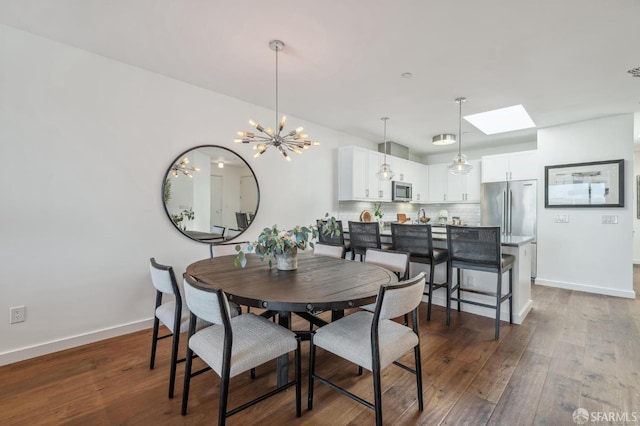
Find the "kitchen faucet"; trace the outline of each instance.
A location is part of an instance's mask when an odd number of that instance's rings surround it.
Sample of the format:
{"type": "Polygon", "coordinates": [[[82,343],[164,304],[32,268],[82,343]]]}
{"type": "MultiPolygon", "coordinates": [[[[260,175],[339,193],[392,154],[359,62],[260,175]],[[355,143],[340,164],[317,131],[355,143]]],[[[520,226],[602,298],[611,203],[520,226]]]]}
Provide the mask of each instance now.
{"type": "Polygon", "coordinates": [[[420,208],[419,211],[418,221],[419,221],[421,217],[426,217],[426,210],[425,212],[424,208],[420,208]]]}

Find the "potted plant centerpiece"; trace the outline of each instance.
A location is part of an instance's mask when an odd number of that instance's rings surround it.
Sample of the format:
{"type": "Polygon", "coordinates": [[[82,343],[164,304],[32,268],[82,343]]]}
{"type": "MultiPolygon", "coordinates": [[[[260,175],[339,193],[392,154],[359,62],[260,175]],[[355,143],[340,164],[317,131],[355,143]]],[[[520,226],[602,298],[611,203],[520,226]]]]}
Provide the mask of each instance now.
{"type": "MultiPolygon", "coordinates": [[[[297,226],[288,230],[280,230],[276,224],[271,227],[264,228],[258,237],[258,240],[249,244],[246,248],[247,253],[255,252],[259,256],[261,260],[268,259],[270,269],[275,258],[278,270],[297,270],[297,257],[298,249],[305,250],[307,246],[314,247],[313,240],[318,238],[320,231],[327,235],[339,235],[339,229],[335,217],[330,217],[326,214],[326,220],[320,230],[315,226],[297,226]]],[[[239,252],[234,260],[234,265],[245,267],[247,261],[245,252],[238,244],[235,250],[239,252]]]]}

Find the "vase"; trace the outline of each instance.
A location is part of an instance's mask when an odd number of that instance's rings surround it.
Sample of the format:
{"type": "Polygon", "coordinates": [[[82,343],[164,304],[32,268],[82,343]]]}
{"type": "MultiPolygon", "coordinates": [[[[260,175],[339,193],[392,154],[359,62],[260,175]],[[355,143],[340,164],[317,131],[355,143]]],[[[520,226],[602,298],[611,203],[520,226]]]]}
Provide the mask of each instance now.
{"type": "Polygon", "coordinates": [[[297,270],[297,249],[295,248],[291,251],[287,251],[282,254],[276,255],[277,267],[278,270],[286,271],[297,270]]]}

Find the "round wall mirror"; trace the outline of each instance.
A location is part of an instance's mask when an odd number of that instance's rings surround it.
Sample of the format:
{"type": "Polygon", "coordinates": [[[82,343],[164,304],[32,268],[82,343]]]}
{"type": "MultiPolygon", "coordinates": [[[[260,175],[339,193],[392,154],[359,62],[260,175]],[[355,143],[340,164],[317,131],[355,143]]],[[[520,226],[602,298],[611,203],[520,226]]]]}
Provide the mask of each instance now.
{"type": "Polygon", "coordinates": [[[182,153],[170,164],[163,183],[162,190],[165,211],[173,224],[181,233],[196,241],[209,244],[216,244],[232,240],[247,229],[258,211],[260,194],[257,179],[249,164],[235,152],[225,147],[214,145],[205,145],[192,148],[182,153]]]}

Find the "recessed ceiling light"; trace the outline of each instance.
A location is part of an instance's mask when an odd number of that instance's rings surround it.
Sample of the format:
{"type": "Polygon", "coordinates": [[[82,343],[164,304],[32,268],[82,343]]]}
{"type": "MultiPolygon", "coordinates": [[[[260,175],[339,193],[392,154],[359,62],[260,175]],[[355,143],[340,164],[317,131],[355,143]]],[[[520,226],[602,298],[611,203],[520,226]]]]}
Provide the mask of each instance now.
{"type": "Polygon", "coordinates": [[[412,77],[412,73],[410,72],[405,72],[401,74],[401,77],[406,79],[410,79],[412,77]]]}
{"type": "Polygon", "coordinates": [[[484,133],[489,135],[530,128],[536,126],[522,105],[517,105],[508,107],[471,115],[463,117],[473,125],[484,133]]]}

